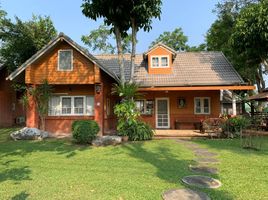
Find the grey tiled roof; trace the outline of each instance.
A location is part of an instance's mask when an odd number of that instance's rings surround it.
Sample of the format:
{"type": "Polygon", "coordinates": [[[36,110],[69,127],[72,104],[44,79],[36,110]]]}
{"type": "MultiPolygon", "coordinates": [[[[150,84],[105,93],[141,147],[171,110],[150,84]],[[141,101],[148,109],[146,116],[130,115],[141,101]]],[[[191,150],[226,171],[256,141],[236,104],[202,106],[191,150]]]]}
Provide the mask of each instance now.
{"type": "MultiPolygon", "coordinates": [[[[155,86],[183,86],[214,85],[234,85],[243,84],[244,82],[240,76],[235,70],[225,57],[221,52],[178,52],[172,66],[172,74],[148,74],[147,65],[148,65],[142,54],[136,55],[135,66],[135,73],[134,78],[137,83],[144,87],[155,86]]],[[[96,55],[95,57],[105,66],[119,76],[119,68],[118,64],[117,55],[96,55]]],[[[126,54],[124,57],[125,71],[126,75],[126,79],[129,79],[130,69],[130,55],[126,54]]]]}

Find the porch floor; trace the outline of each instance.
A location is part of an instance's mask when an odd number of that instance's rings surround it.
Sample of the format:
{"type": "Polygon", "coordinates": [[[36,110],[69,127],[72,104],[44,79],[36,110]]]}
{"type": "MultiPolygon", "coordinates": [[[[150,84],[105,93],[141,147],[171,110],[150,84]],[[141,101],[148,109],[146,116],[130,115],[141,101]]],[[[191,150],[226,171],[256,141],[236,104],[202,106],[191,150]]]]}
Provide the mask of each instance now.
{"type": "Polygon", "coordinates": [[[156,128],[154,137],[157,139],[168,138],[179,138],[183,137],[187,138],[198,137],[208,137],[209,135],[207,133],[201,134],[199,130],[171,130],[173,129],[167,130],[161,130],[157,129],[156,128]]]}

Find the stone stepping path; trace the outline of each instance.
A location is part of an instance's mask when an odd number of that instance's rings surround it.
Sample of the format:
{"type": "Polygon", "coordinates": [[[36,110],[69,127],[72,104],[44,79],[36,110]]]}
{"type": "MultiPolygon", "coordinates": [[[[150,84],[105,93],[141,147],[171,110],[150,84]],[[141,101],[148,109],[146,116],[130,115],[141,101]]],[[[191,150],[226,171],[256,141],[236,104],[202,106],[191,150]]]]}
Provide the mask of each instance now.
{"type": "Polygon", "coordinates": [[[195,159],[196,162],[200,164],[200,163],[203,164],[214,164],[219,163],[219,160],[215,159],[217,158],[206,157],[202,157],[195,159]]]}
{"type": "MultiPolygon", "coordinates": [[[[217,174],[218,169],[214,167],[208,166],[208,164],[214,164],[220,162],[214,157],[218,155],[217,153],[211,152],[208,149],[202,148],[197,144],[193,143],[189,140],[184,140],[180,139],[175,141],[182,144],[187,148],[193,151],[196,157],[195,161],[198,162],[196,166],[190,165],[189,168],[192,172],[199,173],[213,174],[217,174]]],[[[205,193],[188,189],[171,189],[162,194],[163,200],[211,200],[205,193]]],[[[201,188],[212,188],[212,189],[220,187],[222,185],[220,181],[216,179],[212,178],[208,176],[196,175],[192,175],[190,176],[186,176],[182,178],[182,182],[190,186],[193,186],[201,188]]]]}
{"type": "Polygon", "coordinates": [[[188,189],[173,189],[166,191],[162,196],[164,200],[210,200],[210,199],[205,193],[197,191],[195,191],[188,189]]]}
{"type": "Polygon", "coordinates": [[[194,151],[195,156],[200,157],[214,157],[218,155],[217,153],[206,151],[194,151]]]}
{"type": "Polygon", "coordinates": [[[199,165],[195,166],[190,165],[189,167],[191,171],[198,173],[202,173],[213,174],[217,174],[218,172],[217,168],[214,167],[204,166],[199,165]]]}
{"type": "Polygon", "coordinates": [[[218,188],[222,185],[220,181],[210,177],[206,176],[197,175],[193,175],[191,176],[187,176],[183,178],[182,179],[183,182],[191,186],[194,186],[202,188],[218,188]]]}

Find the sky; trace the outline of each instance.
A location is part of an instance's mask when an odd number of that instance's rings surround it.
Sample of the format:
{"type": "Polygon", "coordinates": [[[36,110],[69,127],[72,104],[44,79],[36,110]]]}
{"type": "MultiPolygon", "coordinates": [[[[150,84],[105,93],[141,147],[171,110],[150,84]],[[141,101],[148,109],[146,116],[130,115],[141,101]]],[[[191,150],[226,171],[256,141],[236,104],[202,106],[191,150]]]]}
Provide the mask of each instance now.
{"type": "MultiPolygon", "coordinates": [[[[152,29],[149,33],[141,31],[138,34],[137,52],[142,53],[147,51],[150,44],[154,40],[162,33],[165,31],[172,31],[176,28],[181,27],[185,35],[188,36],[188,44],[192,46],[200,44],[204,42],[206,33],[209,28],[216,18],[216,14],[212,12],[218,0],[163,0],[161,20],[153,20],[152,29]]],[[[85,46],[81,40],[81,36],[87,34],[92,30],[97,28],[102,22],[102,20],[94,21],[85,17],[81,11],[82,0],[0,0],[0,7],[8,13],[8,17],[12,19],[16,16],[23,20],[27,20],[31,19],[33,13],[34,14],[50,16],[58,32],[63,32],[81,45],[85,46]]]]}

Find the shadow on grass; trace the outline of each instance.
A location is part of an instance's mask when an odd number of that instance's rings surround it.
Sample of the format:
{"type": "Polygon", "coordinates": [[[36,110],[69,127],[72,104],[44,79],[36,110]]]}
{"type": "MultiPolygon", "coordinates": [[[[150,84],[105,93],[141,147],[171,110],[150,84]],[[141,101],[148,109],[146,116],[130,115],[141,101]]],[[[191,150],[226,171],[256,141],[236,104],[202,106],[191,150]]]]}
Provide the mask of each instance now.
{"type": "Polygon", "coordinates": [[[262,145],[260,150],[246,149],[241,147],[241,140],[237,138],[235,139],[197,139],[191,140],[195,143],[202,144],[208,146],[208,147],[216,150],[217,151],[222,150],[226,150],[230,151],[234,153],[240,154],[244,154],[263,155],[268,155],[268,137],[264,137],[257,139],[255,142],[259,142],[257,140],[261,140],[262,145]]]}
{"type": "Polygon", "coordinates": [[[12,197],[11,200],[26,200],[29,196],[28,192],[27,194],[26,191],[23,191],[18,194],[12,197]]]}
{"type": "Polygon", "coordinates": [[[27,180],[31,180],[30,177],[31,170],[30,170],[28,166],[24,166],[24,167],[15,168],[7,169],[3,170],[5,171],[1,171],[0,176],[0,182],[6,181],[9,180],[16,181],[14,182],[19,183],[19,181],[27,180]]]}
{"type": "MultiPolygon", "coordinates": [[[[156,168],[156,175],[161,179],[170,183],[174,183],[180,185],[184,185],[186,189],[187,187],[193,190],[202,191],[206,193],[210,196],[215,197],[212,199],[224,199],[228,200],[234,199],[231,194],[230,195],[227,191],[219,190],[207,189],[203,189],[186,185],[181,180],[184,176],[195,175],[195,173],[189,170],[189,165],[194,163],[194,161],[190,159],[189,160],[185,159],[179,159],[184,156],[176,151],[176,154],[172,153],[175,151],[170,148],[163,146],[158,146],[153,150],[149,150],[143,147],[143,143],[135,143],[133,144],[125,145],[122,147],[128,149],[129,155],[140,160],[148,163],[152,165],[156,168]]],[[[219,178],[217,174],[211,177],[218,179],[219,178]]],[[[197,174],[202,175],[210,176],[211,175],[199,173],[197,174]]],[[[176,143],[174,141],[174,145],[182,145],[177,143],[176,143]]],[[[172,187],[168,189],[173,189],[172,187]]]]}

